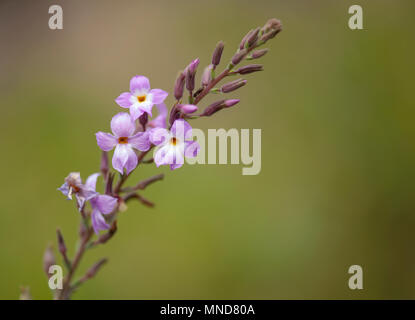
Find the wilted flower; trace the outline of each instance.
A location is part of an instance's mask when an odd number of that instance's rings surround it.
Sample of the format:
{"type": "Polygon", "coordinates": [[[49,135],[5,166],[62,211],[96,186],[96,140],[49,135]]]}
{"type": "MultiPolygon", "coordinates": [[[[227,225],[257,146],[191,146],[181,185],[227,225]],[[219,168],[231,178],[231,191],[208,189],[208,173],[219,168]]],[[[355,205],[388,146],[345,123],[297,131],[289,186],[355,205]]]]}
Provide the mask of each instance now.
{"type": "Polygon", "coordinates": [[[134,120],[140,117],[143,113],[148,113],[151,117],[152,113],[152,108],[154,104],[161,104],[169,94],[163,90],[159,89],[151,89],[149,79],[144,76],[134,76],[130,81],[130,92],[124,92],[115,100],[117,104],[122,107],[130,109],[130,113],[134,120]]]}
{"type": "MultiPolygon", "coordinates": [[[[112,212],[115,208],[117,204],[117,198],[112,197],[108,195],[102,195],[98,194],[98,195],[91,199],[90,198],[90,202],[92,207],[91,219],[93,228],[96,234],[98,234],[100,230],[105,230],[111,228],[106,222],[102,214],[108,214],[112,212]]],[[[97,179],[100,174],[99,173],[95,173],[88,178],[85,184],[87,187],[95,191],[96,189],[96,183],[97,179]]]]}
{"type": "Polygon", "coordinates": [[[88,188],[87,186],[82,184],[82,181],[79,172],[72,172],[65,178],[65,182],[58,190],[62,192],[66,196],[68,200],[72,200],[72,195],[75,194],[77,200],[79,211],[83,208],[85,202],[97,195],[97,192],[93,189],[88,188]]]}
{"type": "Polygon", "coordinates": [[[135,134],[134,133],[136,129],[135,123],[132,118],[128,113],[121,112],[114,116],[111,121],[111,129],[114,135],[108,133],[100,132],[96,133],[96,137],[98,145],[103,151],[110,151],[115,147],[114,156],[113,154],[112,163],[113,167],[122,174],[123,174],[125,167],[128,175],[137,165],[138,161],[137,156],[133,149],[133,148],[141,151],[146,151],[150,148],[150,144],[147,132],[139,132],[135,134]]]}
{"type": "Polygon", "coordinates": [[[173,124],[170,131],[162,128],[153,129],[150,133],[150,140],[153,144],[158,146],[155,153],[154,162],[156,163],[157,167],[161,165],[170,165],[171,170],[179,168],[183,165],[185,156],[191,158],[196,157],[200,149],[199,145],[196,141],[190,140],[192,137],[192,127],[184,119],[178,119],[173,124]]]}

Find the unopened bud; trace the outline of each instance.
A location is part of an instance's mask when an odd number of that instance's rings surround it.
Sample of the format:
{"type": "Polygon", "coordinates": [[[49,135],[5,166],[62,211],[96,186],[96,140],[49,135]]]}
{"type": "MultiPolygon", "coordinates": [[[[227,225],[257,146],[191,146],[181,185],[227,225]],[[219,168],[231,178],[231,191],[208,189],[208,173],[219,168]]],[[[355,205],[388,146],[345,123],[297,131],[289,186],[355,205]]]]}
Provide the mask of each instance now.
{"type": "Polygon", "coordinates": [[[237,65],[244,57],[247,52],[246,49],[243,49],[241,50],[236,53],[235,54],[232,58],[231,61],[233,65],[237,65]]]}
{"type": "Polygon", "coordinates": [[[177,100],[179,100],[182,98],[184,89],[185,79],[186,76],[184,72],[180,72],[180,73],[176,80],[174,90],[174,95],[177,100]]]}
{"type": "Polygon", "coordinates": [[[250,30],[243,38],[240,43],[239,48],[241,50],[245,48],[245,44],[247,40],[248,37],[252,34],[253,30],[250,30]]]}
{"type": "Polygon", "coordinates": [[[270,49],[259,49],[261,50],[257,50],[252,53],[250,57],[252,59],[257,59],[265,55],[269,50],[270,49]]]}
{"type": "Polygon", "coordinates": [[[109,169],[108,156],[108,152],[106,151],[102,151],[101,161],[100,168],[101,173],[104,178],[107,176],[109,169]]]}
{"type": "Polygon", "coordinates": [[[265,42],[275,37],[281,30],[282,29],[278,29],[276,30],[272,30],[262,36],[260,39],[261,42],[265,42]]]}
{"type": "Polygon", "coordinates": [[[54,253],[51,245],[47,247],[44,253],[43,260],[43,265],[44,271],[48,277],[48,279],[51,275],[49,273],[49,269],[51,266],[56,264],[56,261],[54,253]]]}
{"type": "Polygon", "coordinates": [[[190,72],[194,74],[196,71],[200,61],[198,57],[197,59],[193,60],[187,67],[187,68],[190,72]]]}
{"type": "Polygon", "coordinates": [[[95,276],[95,275],[99,270],[102,266],[103,265],[108,261],[106,258],[103,258],[93,265],[86,273],[84,277],[85,279],[89,279],[95,276]]]}
{"type": "Polygon", "coordinates": [[[215,66],[219,65],[223,51],[224,47],[224,43],[221,41],[217,44],[212,56],[212,64],[215,66]]]}
{"type": "Polygon", "coordinates": [[[227,107],[228,108],[233,106],[240,102],[240,100],[238,99],[228,99],[230,100],[226,100],[224,103],[225,107],[227,107]]]}
{"type": "Polygon", "coordinates": [[[259,27],[252,31],[252,33],[247,37],[246,41],[246,45],[249,47],[250,47],[256,42],[258,38],[258,34],[260,30],[260,28],[259,27]]]}
{"type": "Polygon", "coordinates": [[[67,250],[64,240],[64,239],[60,230],[61,229],[57,229],[57,233],[58,243],[59,253],[60,251],[62,255],[65,255],[67,250]]]}
{"type": "Polygon", "coordinates": [[[223,85],[221,88],[221,90],[224,94],[225,93],[231,92],[238,89],[243,86],[247,83],[247,80],[239,79],[234,81],[233,81],[223,85]]]}
{"type": "Polygon", "coordinates": [[[268,22],[264,25],[263,29],[266,33],[267,32],[270,30],[276,30],[281,29],[281,21],[275,18],[272,18],[267,21],[268,22]]]}
{"type": "Polygon", "coordinates": [[[250,64],[252,65],[247,65],[240,68],[236,71],[236,72],[242,75],[251,73],[259,71],[263,71],[263,66],[258,64],[250,64]]]}
{"type": "Polygon", "coordinates": [[[32,296],[31,296],[29,287],[22,287],[20,288],[21,292],[20,295],[19,300],[32,300],[32,296]]]}
{"type": "Polygon", "coordinates": [[[202,86],[207,86],[209,83],[211,79],[213,66],[212,63],[205,68],[203,73],[202,76],[201,83],[202,81],[202,86]]]}
{"type": "Polygon", "coordinates": [[[193,73],[189,70],[191,69],[187,69],[186,76],[186,87],[189,92],[193,91],[195,87],[195,73],[193,73]]]}
{"type": "Polygon", "coordinates": [[[215,102],[210,105],[205,109],[201,115],[202,116],[210,116],[215,113],[224,108],[225,106],[224,104],[225,100],[222,100],[215,102]]]}
{"type": "Polygon", "coordinates": [[[180,108],[179,110],[178,106],[175,106],[171,109],[169,119],[169,124],[172,125],[176,119],[180,118],[180,108]]]}
{"type": "Polygon", "coordinates": [[[178,109],[184,113],[187,114],[193,113],[198,110],[198,107],[195,105],[189,104],[186,104],[182,105],[178,105],[178,109]]]}
{"type": "Polygon", "coordinates": [[[145,112],[139,117],[139,122],[143,128],[144,131],[146,126],[146,125],[148,121],[148,114],[149,113],[145,112]]]}

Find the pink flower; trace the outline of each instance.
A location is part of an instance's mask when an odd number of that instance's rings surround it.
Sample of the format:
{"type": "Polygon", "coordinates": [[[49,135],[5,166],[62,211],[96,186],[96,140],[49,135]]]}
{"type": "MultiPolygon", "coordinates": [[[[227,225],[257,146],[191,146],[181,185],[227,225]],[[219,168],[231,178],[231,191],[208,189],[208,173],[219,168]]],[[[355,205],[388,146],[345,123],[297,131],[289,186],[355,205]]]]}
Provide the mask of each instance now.
{"type": "Polygon", "coordinates": [[[200,149],[199,144],[195,141],[191,140],[192,136],[192,128],[184,119],[178,119],[173,124],[170,131],[164,128],[157,128],[150,130],[150,140],[153,144],[158,146],[155,153],[154,162],[156,163],[157,167],[161,165],[170,165],[171,170],[179,168],[183,165],[185,157],[191,158],[196,157],[200,149]]]}
{"type": "Polygon", "coordinates": [[[114,116],[111,121],[111,128],[113,135],[108,133],[100,132],[96,133],[97,145],[104,151],[109,151],[115,148],[114,154],[112,160],[113,167],[122,174],[124,173],[124,167],[128,174],[136,168],[138,161],[136,153],[133,149],[136,149],[142,151],[147,151],[150,147],[149,135],[148,132],[139,132],[134,134],[136,129],[135,122],[128,113],[121,112],[114,116]]]}
{"type": "MultiPolygon", "coordinates": [[[[98,234],[100,230],[105,230],[110,228],[109,224],[105,220],[103,214],[108,214],[114,211],[116,207],[117,203],[117,198],[112,197],[108,195],[102,195],[98,194],[90,200],[92,208],[91,219],[93,228],[96,234],[98,234]]],[[[96,183],[97,179],[100,174],[96,173],[87,178],[85,185],[86,187],[92,190],[96,191],[96,183]]]]}
{"type": "Polygon", "coordinates": [[[124,92],[115,100],[117,104],[124,108],[130,108],[130,113],[133,119],[134,120],[138,119],[143,113],[147,113],[152,117],[152,108],[154,104],[159,104],[163,103],[165,99],[168,95],[168,93],[160,89],[151,89],[149,79],[144,76],[134,76],[130,81],[130,92],[124,92]]]}

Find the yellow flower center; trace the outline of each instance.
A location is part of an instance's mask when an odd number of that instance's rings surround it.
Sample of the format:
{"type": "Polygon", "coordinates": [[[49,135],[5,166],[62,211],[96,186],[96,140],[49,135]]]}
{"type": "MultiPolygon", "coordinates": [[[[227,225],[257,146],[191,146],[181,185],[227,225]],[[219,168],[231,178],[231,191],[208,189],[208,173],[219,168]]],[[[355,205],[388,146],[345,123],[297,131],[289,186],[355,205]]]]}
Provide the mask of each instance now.
{"type": "Polygon", "coordinates": [[[119,138],[118,139],[118,143],[121,144],[127,144],[128,142],[128,137],[121,137],[119,138]]]}
{"type": "Polygon", "coordinates": [[[174,147],[176,145],[178,141],[177,140],[174,136],[173,138],[171,138],[170,142],[174,147]]]}
{"type": "Polygon", "coordinates": [[[137,96],[137,99],[140,103],[145,101],[146,99],[146,95],[141,95],[143,96],[137,96]]]}

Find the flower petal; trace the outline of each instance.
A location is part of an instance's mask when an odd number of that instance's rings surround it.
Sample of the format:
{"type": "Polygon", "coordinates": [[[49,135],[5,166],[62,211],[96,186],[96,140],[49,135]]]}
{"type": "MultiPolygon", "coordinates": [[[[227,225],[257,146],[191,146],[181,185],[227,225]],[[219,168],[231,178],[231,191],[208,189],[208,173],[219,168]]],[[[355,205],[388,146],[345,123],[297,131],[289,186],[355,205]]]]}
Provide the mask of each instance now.
{"type": "Polygon", "coordinates": [[[140,107],[140,104],[138,103],[134,103],[130,108],[130,114],[131,116],[134,121],[138,119],[144,112],[140,107]]]}
{"type": "Polygon", "coordinates": [[[131,93],[127,92],[125,92],[120,95],[120,96],[115,99],[115,102],[120,106],[124,108],[128,108],[132,105],[131,98],[131,93]]]}
{"type": "Polygon", "coordinates": [[[163,128],[154,128],[149,131],[149,134],[150,142],[154,144],[155,145],[159,145],[165,142],[170,138],[170,134],[168,130],[163,128]]]}
{"type": "Polygon", "coordinates": [[[129,114],[124,112],[121,112],[114,116],[111,121],[111,127],[112,131],[116,137],[116,138],[121,137],[130,137],[134,132],[136,128],[135,124],[133,120],[129,114]]]}
{"type": "Polygon", "coordinates": [[[140,132],[136,134],[128,139],[128,142],[136,149],[142,151],[146,151],[150,148],[151,144],[149,138],[149,133],[147,132],[140,132]]]}
{"type": "Polygon", "coordinates": [[[158,104],[163,103],[166,98],[168,95],[169,94],[165,91],[160,89],[152,89],[149,94],[151,96],[151,100],[154,104],[158,104]]]}
{"type": "Polygon", "coordinates": [[[107,195],[98,195],[98,196],[94,198],[94,207],[95,207],[103,214],[108,214],[112,212],[115,208],[117,204],[117,198],[112,197],[107,195]]]}
{"type": "Polygon", "coordinates": [[[67,200],[72,200],[72,196],[69,192],[69,186],[67,182],[66,182],[59,188],[57,189],[62,192],[67,198],[67,200]]]}
{"type": "Polygon", "coordinates": [[[171,130],[172,134],[177,137],[181,140],[188,140],[192,138],[192,128],[189,123],[182,119],[178,119],[177,121],[176,119],[171,128],[171,130]]]}
{"type": "Polygon", "coordinates": [[[130,145],[126,145],[118,144],[116,148],[115,149],[114,154],[112,160],[113,167],[122,174],[124,173],[124,166],[126,169],[128,175],[132,170],[136,168],[138,161],[137,157],[134,151],[130,145]]]}
{"type": "Polygon", "coordinates": [[[174,146],[173,148],[170,144],[166,144],[156,149],[155,155],[154,157],[154,161],[157,167],[161,166],[159,165],[164,165],[173,163],[173,152],[174,146]]]}
{"type": "Polygon", "coordinates": [[[102,230],[106,230],[110,228],[110,227],[106,222],[104,218],[100,212],[99,213],[98,209],[94,209],[92,212],[91,216],[92,224],[94,230],[96,234],[99,234],[99,231],[102,230]]]}
{"type": "Polygon", "coordinates": [[[96,133],[96,138],[98,146],[104,151],[109,151],[113,149],[117,143],[117,139],[112,135],[108,133],[101,132],[97,132],[99,133],[96,133]]]}
{"type": "Polygon", "coordinates": [[[184,153],[186,158],[192,158],[196,157],[200,150],[200,145],[195,141],[185,141],[185,151],[184,153]]]}
{"type": "Polygon", "coordinates": [[[128,145],[118,144],[115,149],[112,160],[112,164],[114,168],[122,174],[124,174],[123,169],[128,159],[128,154],[129,156],[128,149],[130,147],[126,146],[128,145]]]}
{"type": "Polygon", "coordinates": [[[150,83],[148,78],[144,76],[138,75],[136,76],[134,76],[130,81],[130,90],[132,94],[143,93],[148,93],[150,90],[150,83]]]}
{"type": "Polygon", "coordinates": [[[85,188],[91,189],[95,191],[96,189],[96,183],[97,179],[100,175],[100,173],[95,173],[91,175],[87,178],[87,179],[85,183],[85,188]]]}

